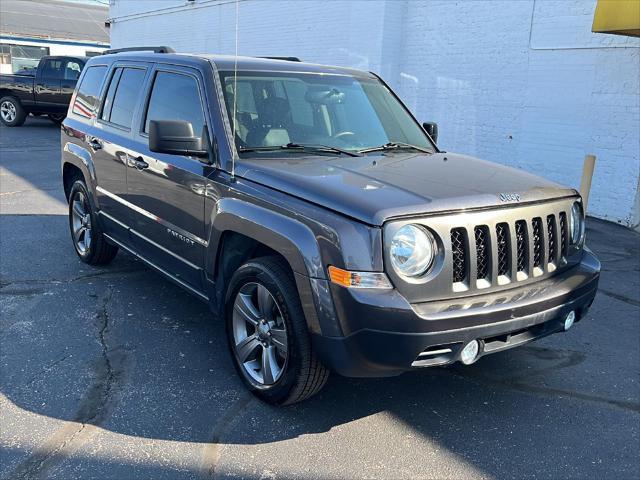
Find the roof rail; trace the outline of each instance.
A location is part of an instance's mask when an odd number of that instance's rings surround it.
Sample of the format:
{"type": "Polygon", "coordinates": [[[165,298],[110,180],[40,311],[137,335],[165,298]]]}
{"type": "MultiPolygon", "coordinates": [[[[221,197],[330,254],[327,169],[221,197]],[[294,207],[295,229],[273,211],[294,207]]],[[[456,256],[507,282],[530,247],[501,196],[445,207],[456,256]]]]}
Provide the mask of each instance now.
{"type": "Polygon", "coordinates": [[[106,55],[107,54],[112,54],[125,52],[146,51],[151,51],[155,53],[176,53],[171,47],[165,46],[161,46],[151,47],[153,46],[146,47],[142,47],[131,47],[103,50],[102,54],[106,55]]]}
{"type": "Polygon", "coordinates": [[[300,58],[291,56],[265,56],[261,57],[256,57],[259,58],[276,60],[280,60],[296,62],[301,62],[300,58]]]}

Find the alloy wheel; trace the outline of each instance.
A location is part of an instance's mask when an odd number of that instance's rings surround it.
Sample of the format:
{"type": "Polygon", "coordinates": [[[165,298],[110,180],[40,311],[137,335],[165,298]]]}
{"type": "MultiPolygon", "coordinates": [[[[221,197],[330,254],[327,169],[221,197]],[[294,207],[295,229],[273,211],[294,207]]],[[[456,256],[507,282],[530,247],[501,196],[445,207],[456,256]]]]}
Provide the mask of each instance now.
{"type": "Polygon", "coordinates": [[[238,292],[234,301],[232,322],[233,334],[233,346],[236,357],[247,375],[259,386],[267,387],[276,383],[284,373],[288,361],[287,340],[287,330],[282,312],[274,297],[264,285],[254,282],[244,284],[238,292]]]}
{"type": "Polygon", "coordinates": [[[13,122],[15,119],[17,114],[15,105],[9,101],[4,101],[0,106],[0,114],[3,120],[9,123],[13,122]]]}
{"type": "Polygon", "coordinates": [[[89,205],[86,196],[81,192],[77,192],[72,201],[72,230],[73,238],[76,248],[80,254],[85,255],[90,249],[92,237],[91,220],[89,205]]]}

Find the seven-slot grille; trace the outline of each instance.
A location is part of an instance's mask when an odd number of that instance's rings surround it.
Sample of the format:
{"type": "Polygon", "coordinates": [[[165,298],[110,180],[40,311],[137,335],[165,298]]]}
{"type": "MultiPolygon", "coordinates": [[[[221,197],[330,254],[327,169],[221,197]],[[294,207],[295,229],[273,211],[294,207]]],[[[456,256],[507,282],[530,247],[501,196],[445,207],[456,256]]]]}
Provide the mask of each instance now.
{"type": "Polygon", "coordinates": [[[566,213],[561,211],[559,215],[550,214],[545,217],[538,217],[518,220],[512,223],[501,222],[492,227],[481,225],[467,228],[459,227],[451,229],[452,261],[452,280],[454,284],[470,284],[476,280],[478,288],[485,288],[492,285],[502,285],[553,271],[562,259],[566,259],[568,244],[566,213]]]}

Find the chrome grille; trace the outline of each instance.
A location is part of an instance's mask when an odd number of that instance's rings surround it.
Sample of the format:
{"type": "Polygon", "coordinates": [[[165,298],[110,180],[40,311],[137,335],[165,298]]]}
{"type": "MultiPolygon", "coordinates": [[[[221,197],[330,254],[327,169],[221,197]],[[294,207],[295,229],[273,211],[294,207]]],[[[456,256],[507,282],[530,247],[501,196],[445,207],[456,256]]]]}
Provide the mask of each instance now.
{"type": "Polygon", "coordinates": [[[456,228],[451,231],[452,259],[453,258],[453,283],[462,282],[466,280],[466,273],[467,269],[466,264],[466,260],[465,233],[463,228],[456,228]]]}
{"type": "Polygon", "coordinates": [[[543,252],[542,241],[543,243],[542,234],[542,223],[541,218],[537,217],[532,220],[533,253],[533,267],[542,267],[543,252]]]}
{"type": "Polygon", "coordinates": [[[477,279],[487,279],[489,275],[490,252],[488,228],[485,226],[477,226],[475,229],[476,261],[477,271],[477,279]]]}
{"type": "Polygon", "coordinates": [[[496,225],[496,234],[498,261],[498,275],[509,275],[510,269],[509,227],[507,223],[500,223],[496,225]]]}
{"type": "Polygon", "coordinates": [[[555,209],[552,214],[544,211],[544,215],[525,218],[506,221],[493,221],[485,224],[451,228],[452,266],[451,272],[454,291],[459,292],[474,289],[483,289],[523,281],[555,271],[559,265],[565,265],[568,245],[567,212],[555,209]]]}

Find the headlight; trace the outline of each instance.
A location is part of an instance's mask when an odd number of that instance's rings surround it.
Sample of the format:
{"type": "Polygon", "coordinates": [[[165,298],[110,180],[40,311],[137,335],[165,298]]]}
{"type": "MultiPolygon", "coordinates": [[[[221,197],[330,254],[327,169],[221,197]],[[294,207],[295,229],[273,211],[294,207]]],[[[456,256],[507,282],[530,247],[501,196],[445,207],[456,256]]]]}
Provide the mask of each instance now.
{"type": "Polygon", "coordinates": [[[580,202],[576,201],[573,205],[571,210],[570,225],[570,233],[571,243],[575,245],[579,244],[581,242],[584,232],[584,220],[582,211],[582,207],[580,202]]]}
{"type": "Polygon", "coordinates": [[[393,268],[401,275],[410,277],[414,277],[424,273],[432,264],[435,254],[435,241],[433,237],[427,230],[420,226],[410,224],[402,227],[396,232],[391,241],[390,246],[390,257],[393,268]]]}

